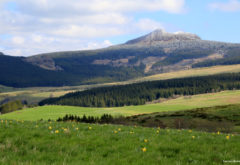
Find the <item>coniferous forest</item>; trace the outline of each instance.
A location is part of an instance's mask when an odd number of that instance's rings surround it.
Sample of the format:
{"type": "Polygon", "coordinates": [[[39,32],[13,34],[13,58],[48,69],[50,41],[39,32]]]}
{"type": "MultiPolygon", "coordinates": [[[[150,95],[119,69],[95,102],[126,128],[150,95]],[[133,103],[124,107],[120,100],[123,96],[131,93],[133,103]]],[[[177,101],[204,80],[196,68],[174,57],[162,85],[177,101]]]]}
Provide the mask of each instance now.
{"type": "Polygon", "coordinates": [[[156,100],[162,98],[168,98],[177,95],[192,95],[206,93],[216,92],[224,90],[229,90],[240,89],[240,73],[229,73],[227,74],[222,74],[210,76],[196,77],[166,80],[155,81],[139,83],[126,85],[107,87],[96,88],[80,92],[71,93],[61,97],[56,98],[52,98],[46,99],[40,102],[39,105],[67,105],[89,107],[116,107],[132,105],[141,105],[151,101],[156,100]]]}

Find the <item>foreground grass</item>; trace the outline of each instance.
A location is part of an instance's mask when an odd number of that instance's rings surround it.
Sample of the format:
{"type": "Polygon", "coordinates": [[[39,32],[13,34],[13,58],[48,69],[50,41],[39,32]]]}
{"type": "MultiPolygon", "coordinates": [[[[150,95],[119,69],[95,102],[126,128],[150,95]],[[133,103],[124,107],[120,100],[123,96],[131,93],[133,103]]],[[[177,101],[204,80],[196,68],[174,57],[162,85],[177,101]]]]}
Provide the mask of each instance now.
{"type": "Polygon", "coordinates": [[[85,114],[88,116],[100,116],[104,114],[110,114],[114,116],[120,116],[118,115],[128,116],[142,114],[157,112],[176,111],[194,109],[192,108],[210,107],[219,105],[238,104],[240,101],[240,89],[235,91],[227,91],[216,93],[205,94],[197,95],[189,97],[179,97],[179,98],[166,101],[156,104],[152,104],[137,106],[132,106],[109,108],[90,108],[67,106],[45,106],[26,109],[6,114],[0,116],[0,118],[6,119],[25,120],[33,120],[31,121],[43,119],[45,120],[52,119],[54,120],[67,114],[72,114],[76,115],[81,116],[85,114]]]}
{"type": "Polygon", "coordinates": [[[222,164],[224,160],[240,160],[240,137],[237,135],[232,135],[212,133],[197,132],[189,130],[167,130],[137,127],[131,127],[107,125],[94,125],[71,123],[10,121],[0,120],[0,164],[64,164],[154,164],[158,164],[162,165],[173,164],[185,165],[190,164],[198,164],[207,165],[222,164]]]}

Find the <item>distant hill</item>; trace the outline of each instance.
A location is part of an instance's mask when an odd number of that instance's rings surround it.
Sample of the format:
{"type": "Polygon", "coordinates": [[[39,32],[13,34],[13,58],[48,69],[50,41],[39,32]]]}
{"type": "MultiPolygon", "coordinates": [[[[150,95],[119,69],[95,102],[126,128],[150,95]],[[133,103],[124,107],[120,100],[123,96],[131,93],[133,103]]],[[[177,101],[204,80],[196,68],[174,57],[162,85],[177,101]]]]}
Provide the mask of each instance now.
{"type": "Polygon", "coordinates": [[[228,73],[224,74],[221,74],[209,76],[195,77],[183,78],[179,79],[161,80],[148,82],[136,83],[132,84],[106,87],[94,88],[89,90],[81,91],[76,92],[67,94],[63,96],[55,98],[49,98],[39,102],[39,105],[66,105],[88,107],[117,107],[133,105],[140,105],[157,100],[169,98],[178,96],[187,95],[193,95],[207,93],[217,92],[227,90],[240,89],[240,73],[228,73]]]}
{"type": "Polygon", "coordinates": [[[120,81],[141,77],[154,74],[187,69],[192,68],[219,65],[240,64],[240,44],[229,43],[201,40],[201,38],[194,34],[181,32],[175,33],[168,33],[161,30],[157,30],[144,36],[126,42],[126,43],[102,49],[86,51],[79,51],[59,52],[42,54],[29,57],[13,57],[0,54],[0,84],[8,86],[19,87],[42,86],[55,86],[74,85],[120,81]]]}
{"type": "MultiPolygon", "coordinates": [[[[0,55],[0,84],[14,87],[18,87],[39,86],[56,86],[62,84],[69,84],[68,79],[74,79],[74,76],[71,74],[67,74],[63,72],[58,72],[44,69],[34,65],[25,61],[26,58],[22,57],[15,57],[3,55],[0,55]]],[[[80,77],[76,80],[81,81],[80,77]]]]}

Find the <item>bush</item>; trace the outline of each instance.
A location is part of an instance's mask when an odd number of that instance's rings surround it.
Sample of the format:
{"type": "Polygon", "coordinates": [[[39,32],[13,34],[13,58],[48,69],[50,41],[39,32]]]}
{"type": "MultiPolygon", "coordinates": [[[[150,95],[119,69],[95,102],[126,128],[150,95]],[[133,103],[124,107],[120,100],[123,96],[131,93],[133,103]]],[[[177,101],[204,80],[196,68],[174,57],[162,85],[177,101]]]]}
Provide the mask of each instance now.
{"type": "Polygon", "coordinates": [[[2,105],[0,108],[0,111],[2,114],[12,112],[17,110],[21,110],[24,106],[20,100],[15,100],[17,101],[12,101],[2,105]]]}

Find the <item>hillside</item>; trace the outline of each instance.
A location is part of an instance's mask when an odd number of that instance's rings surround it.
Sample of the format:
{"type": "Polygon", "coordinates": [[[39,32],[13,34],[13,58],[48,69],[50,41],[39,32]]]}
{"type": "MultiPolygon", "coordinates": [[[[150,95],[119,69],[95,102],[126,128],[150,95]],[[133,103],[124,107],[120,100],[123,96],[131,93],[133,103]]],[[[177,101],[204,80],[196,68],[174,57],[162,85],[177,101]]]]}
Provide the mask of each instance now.
{"type": "Polygon", "coordinates": [[[160,112],[149,114],[142,114],[133,116],[123,117],[124,116],[117,117],[107,114],[105,114],[99,117],[89,116],[83,115],[85,116],[77,116],[69,113],[63,117],[60,117],[56,120],[59,122],[73,122],[84,123],[107,124],[115,124],[130,125],[135,126],[133,125],[148,127],[159,127],[163,128],[184,129],[191,129],[210,132],[216,132],[218,131],[230,133],[240,133],[240,118],[239,114],[240,110],[240,104],[230,105],[212,107],[192,109],[193,110],[185,110],[173,112],[170,111],[166,112],[160,112]]]}
{"type": "Polygon", "coordinates": [[[237,65],[215,66],[211,67],[197,68],[186,70],[177,71],[166,73],[158,74],[150,76],[143,77],[126,81],[117,82],[86,85],[75,86],[53,87],[39,87],[17,88],[3,86],[0,86],[0,105],[5,103],[9,101],[19,100],[26,101],[29,105],[36,104],[42,100],[48,98],[53,97],[57,97],[65,95],[65,94],[77,91],[81,91],[93,88],[100,87],[108,86],[123,85],[140,82],[146,81],[161,80],[179,78],[181,78],[203,76],[218,74],[223,73],[235,73],[240,72],[240,66],[239,64],[237,65]]]}
{"type": "Polygon", "coordinates": [[[117,107],[133,105],[140,105],[157,100],[165,99],[173,97],[177,97],[183,95],[193,95],[205,93],[210,93],[225,90],[229,90],[240,89],[240,73],[228,73],[222,74],[209,76],[195,77],[176,79],[154,81],[123,85],[108,87],[103,87],[82,91],[70,93],[60,97],[46,99],[40,102],[39,105],[67,105],[89,107],[117,107]]]}
{"type": "Polygon", "coordinates": [[[156,127],[160,126],[164,128],[183,129],[192,129],[211,132],[221,131],[222,132],[231,132],[240,133],[240,115],[239,117],[240,109],[240,104],[230,105],[201,108],[199,108],[190,110],[170,112],[160,112],[149,114],[144,114],[122,118],[116,118],[109,123],[117,124],[134,125],[138,125],[150,127],[156,127]]]}
{"type": "Polygon", "coordinates": [[[117,45],[102,49],[86,51],[79,51],[63,52],[49,53],[27,57],[13,57],[0,54],[0,77],[1,75],[0,84],[3,85],[17,87],[48,86],[52,86],[77,85],[93,83],[100,83],[126,80],[155,74],[188,69],[198,67],[212,66],[217,65],[240,64],[240,44],[236,44],[219,42],[202,40],[197,35],[188,33],[168,33],[157,29],[156,31],[136,39],[128,41],[125,44],[117,45]]]}
{"type": "Polygon", "coordinates": [[[78,77],[74,77],[71,73],[67,74],[63,72],[57,72],[49,70],[47,70],[31,64],[25,61],[24,62],[25,57],[16,57],[8,56],[1,54],[0,55],[0,84],[3,85],[14,87],[18,87],[39,86],[57,86],[60,84],[68,84],[70,79],[70,82],[74,80],[78,82],[82,79],[78,77]]]}

